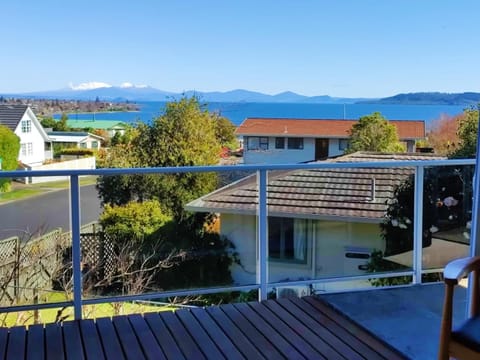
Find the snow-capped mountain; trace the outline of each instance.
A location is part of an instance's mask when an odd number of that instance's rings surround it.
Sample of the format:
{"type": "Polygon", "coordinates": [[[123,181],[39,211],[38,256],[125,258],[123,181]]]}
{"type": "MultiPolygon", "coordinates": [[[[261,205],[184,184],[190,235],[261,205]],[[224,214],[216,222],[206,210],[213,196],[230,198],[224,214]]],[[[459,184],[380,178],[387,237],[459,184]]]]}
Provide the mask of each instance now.
{"type": "Polygon", "coordinates": [[[160,90],[146,85],[139,85],[128,82],[124,82],[119,85],[113,85],[105,82],[94,81],[82,83],[77,85],[70,83],[67,88],[50,91],[43,91],[19,94],[0,94],[0,95],[47,98],[54,98],[74,100],[93,100],[98,98],[103,101],[168,101],[174,98],[179,98],[183,95],[190,96],[194,95],[198,96],[201,100],[211,102],[257,102],[284,103],[288,102],[297,103],[352,103],[362,99],[335,98],[325,95],[311,97],[297,94],[289,91],[274,95],[240,89],[223,92],[204,92],[191,90],[181,93],[177,93],[160,90]]]}

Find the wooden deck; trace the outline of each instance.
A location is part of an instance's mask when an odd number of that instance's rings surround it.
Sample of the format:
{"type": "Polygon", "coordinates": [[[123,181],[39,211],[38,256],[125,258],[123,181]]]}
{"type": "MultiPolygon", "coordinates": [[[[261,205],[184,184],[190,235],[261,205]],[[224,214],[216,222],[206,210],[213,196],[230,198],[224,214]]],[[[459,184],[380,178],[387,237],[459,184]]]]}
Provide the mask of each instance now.
{"type": "Polygon", "coordinates": [[[29,327],[0,328],[0,358],[9,359],[166,359],[290,359],[405,359],[401,355],[334,310],[316,297],[305,297],[301,299],[295,298],[246,303],[230,304],[204,308],[183,309],[173,312],[138,314],[93,320],[71,321],[59,324],[36,325],[29,327]]]}

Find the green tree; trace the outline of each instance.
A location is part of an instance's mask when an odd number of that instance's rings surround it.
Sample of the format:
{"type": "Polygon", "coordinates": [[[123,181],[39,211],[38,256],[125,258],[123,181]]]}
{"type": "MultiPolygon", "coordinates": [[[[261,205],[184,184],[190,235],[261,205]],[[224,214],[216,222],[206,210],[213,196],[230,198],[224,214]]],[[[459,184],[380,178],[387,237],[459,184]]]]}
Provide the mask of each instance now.
{"type": "Polygon", "coordinates": [[[360,118],[358,122],[354,124],[350,132],[349,145],[347,152],[365,151],[382,152],[401,152],[405,151],[405,148],[399,141],[395,125],[389,123],[379,112],[374,112],[373,114],[367,115],[360,118]]]}
{"type": "Polygon", "coordinates": [[[46,128],[52,128],[53,131],[69,131],[72,129],[68,126],[67,121],[68,123],[68,117],[66,113],[63,113],[60,120],[56,120],[52,117],[47,117],[43,118],[40,122],[43,127],[46,128]]]}
{"type": "MultiPolygon", "coordinates": [[[[196,97],[179,99],[166,104],[164,114],[153,120],[152,124],[138,123],[135,134],[127,145],[123,145],[126,158],[130,167],[167,167],[205,165],[217,164],[220,147],[220,142],[216,136],[216,116],[209,113],[204,106],[200,104],[196,97]]],[[[164,212],[173,216],[178,221],[185,219],[186,214],[183,209],[184,205],[189,201],[215,189],[217,182],[217,175],[213,173],[180,173],[176,174],[150,175],[128,175],[119,177],[115,180],[110,177],[100,177],[98,183],[99,193],[104,203],[117,204],[123,204],[129,201],[142,201],[150,199],[158,199],[164,212]]],[[[118,167],[118,162],[125,166],[125,161],[112,158],[105,165],[109,167],[118,167]]]]}
{"type": "Polygon", "coordinates": [[[228,119],[224,117],[220,116],[216,116],[216,126],[215,130],[216,136],[221,145],[229,148],[230,149],[238,149],[238,141],[235,135],[235,125],[228,119]]]}
{"type": "MultiPolygon", "coordinates": [[[[11,130],[4,126],[0,124],[0,150],[1,166],[1,170],[16,170],[18,165],[18,158],[20,147],[20,141],[19,137],[14,134],[11,130]]],[[[0,181],[0,192],[5,192],[10,190],[11,184],[11,179],[1,178],[0,181]]]]}
{"type": "Polygon", "coordinates": [[[152,238],[158,231],[170,218],[162,213],[159,204],[157,200],[149,200],[142,203],[133,201],[121,206],[113,205],[115,206],[106,205],[103,212],[100,217],[99,221],[105,234],[116,240],[117,245],[127,243],[133,244],[139,248],[143,248],[145,241],[152,241],[152,238]]]}
{"type": "Polygon", "coordinates": [[[68,117],[66,113],[62,113],[60,120],[57,123],[57,125],[55,129],[53,130],[60,131],[69,131],[70,129],[70,128],[67,123],[68,121],[68,117]]]}
{"type": "Polygon", "coordinates": [[[457,134],[460,141],[458,148],[458,150],[453,153],[451,157],[458,158],[471,158],[475,157],[476,153],[477,136],[478,132],[479,111],[475,109],[465,109],[462,116],[458,119],[458,127],[457,134]]]}
{"type": "Polygon", "coordinates": [[[45,117],[40,120],[41,125],[45,128],[50,128],[54,130],[57,126],[58,123],[53,117],[49,116],[50,117],[45,117]]]}

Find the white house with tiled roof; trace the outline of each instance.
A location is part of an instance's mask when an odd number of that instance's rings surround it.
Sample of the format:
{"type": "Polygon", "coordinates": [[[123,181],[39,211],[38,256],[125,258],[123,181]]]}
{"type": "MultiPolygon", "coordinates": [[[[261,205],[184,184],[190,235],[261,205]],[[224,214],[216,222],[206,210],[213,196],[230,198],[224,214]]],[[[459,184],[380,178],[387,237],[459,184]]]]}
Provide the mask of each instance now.
{"type": "Polygon", "coordinates": [[[0,125],[4,125],[15,133],[20,139],[20,150],[18,158],[19,162],[29,166],[41,165],[46,160],[52,158],[52,152],[48,150],[50,143],[50,139],[32,110],[28,105],[22,105],[0,104],[0,125]]]}
{"type": "MultiPolygon", "coordinates": [[[[415,172],[412,167],[396,168],[336,168],[269,172],[267,199],[268,208],[269,258],[269,281],[274,282],[316,279],[323,277],[363,275],[372,250],[385,250],[385,241],[381,235],[380,224],[384,221],[389,200],[394,199],[395,188],[415,172]]],[[[209,212],[219,214],[220,233],[233,243],[241,263],[232,265],[232,274],[237,284],[253,284],[257,271],[257,222],[258,194],[256,176],[250,176],[204,196],[187,204],[186,209],[195,212],[209,212]]],[[[431,154],[384,154],[360,152],[329,160],[331,162],[345,162],[444,159],[431,154]]]]}
{"type": "MultiPolygon", "coordinates": [[[[236,135],[243,138],[243,144],[244,150],[243,155],[245,164],[257,164],[268,163],[272,164],[305,162],[324,159],[342,155],[348,146],[349,131],[358,120],[309,119],[259,118],[247,118],[236,130],[236,135]]],[[[406,144],[407,152],[415,152],[415,141],[425,138],[425,121],[391,120],[390,123],[396,126],[400,141],[406,144]]]]}

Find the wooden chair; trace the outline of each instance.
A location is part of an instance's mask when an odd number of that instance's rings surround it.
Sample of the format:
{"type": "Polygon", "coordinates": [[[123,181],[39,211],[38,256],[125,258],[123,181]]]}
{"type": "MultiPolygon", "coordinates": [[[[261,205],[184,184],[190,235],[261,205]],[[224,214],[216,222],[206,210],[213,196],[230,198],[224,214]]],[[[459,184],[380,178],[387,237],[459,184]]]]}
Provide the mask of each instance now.
{"type": "Polygon", "coordinates": [[[444,270],[445,294],[440,339],[440,344],[438,360],[447,360],[450,356],[459,359],[480,359],[480,298],[479,285],[480,263],[480,256],[472,257],[455,260],[449,263],[444,270]],[[453,300],[454,287],[459,281],[473,271],[472,281],[468,285],[471,291],[471,297],[472,303],[470,316],[458,329],[452,330],[453,300]]]}

